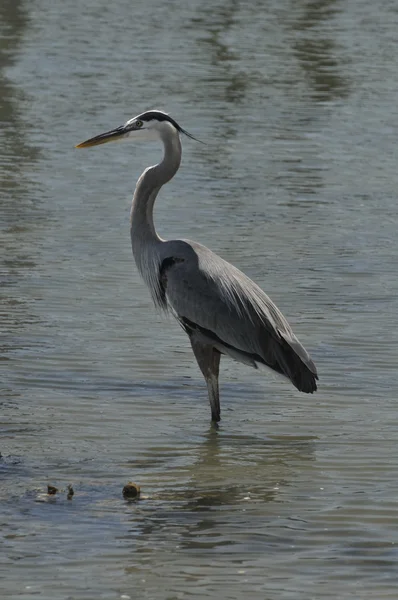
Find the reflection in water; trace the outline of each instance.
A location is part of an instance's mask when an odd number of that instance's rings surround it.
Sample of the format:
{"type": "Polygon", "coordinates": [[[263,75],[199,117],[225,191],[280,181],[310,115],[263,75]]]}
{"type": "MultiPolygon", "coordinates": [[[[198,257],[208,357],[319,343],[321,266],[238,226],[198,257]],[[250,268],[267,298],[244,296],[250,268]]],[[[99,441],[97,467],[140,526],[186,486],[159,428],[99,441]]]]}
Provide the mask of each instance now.
{"type": "Polygon", "coordinates": [[[188,504],[188,508],[194,508],[196,501],[202,502],[201,498],[208,498],[205,502],[212,504],[234,503],[237,499],[249,493],[259,496],[266,502],[275,498],[275,485],[284,481],[289,465],[295,457],[303,461],[313,457],[313,448],[308,440],[286,439],[280,440],[262,440],[251,436],[223,434],[211,428],[199,450],[196,462],[189,471],[190,481],[189,486],[185,492],[185,498],[194,502],[188,504]],[[246,449],[243,457],[241,448],[246,449]],[[272,468],[277,464],[278,469],[272,468]],[[259,471],[263,474],[259,478],[259,471]]]}
{"type": "Polygon", "coordinates": [[[220,178],[220,167],[225,178],[231,173],[230,150],[228,144],[232,142],[237,134],[236,123],[236,112],[244,101],[249,83],[247,72],[239,68],[241,55],[231,49],[224,39],[234,24],[240,8],[238,0],[231,0],[226,3],[218,6],[211,3],[207,6],[200,5],[199,14],[192,18],[192,28],[200,27],[205,33],[205,37],[201,37],[198,45],[202,62],[209,65],[208,69],[204,70],[200,77],[197,88],[197,94],[202,89],[206,96],[205,103],[219,114],[216,121],[217,131],[217,138],[211,140],[214,144],[210,150],[202,149],[200,156],[204,161],[216,166],[215,174],[220,178]]]}
{"type": "MultiPolygon", "coordinates": [[[[223,514],[235,514],[234,519],[229,518],[232,530],[241,514],[245,514],[246,526],[256,528],[255,520],[262,515],[263,524],[268,519],[266,504],[275,501],[295,476],[294,471],[302,468],[304,463],[315,459],[313,438],[278,438],[265,440],[247,435],[223,435],[212,426],[197,450],[195,463],[166,474],[172,483],[172,489],[168,486],[143,501],[135,511],[130,520],[135,550],[139,552],[144,547],[146,552],[154,552],[172,536],[176,536],[180,548],[190,550],[204,548],[214,550],[220,546],[231,545],[229,528],[225,526],[223,514]],[[220,525],[223,529],[221,536],[220,525]]],[[[170,451],[162,447],[162,454],[157,457],[157,449],[153,453],[154,464],[158,465],[166,451],[170,462],[170,451]]],[[[132,572],[138,567],[134,564],[132,572]]]]}
{"type": "Polygon", "coordinates": [[[303,69],[307,75],[310,82],[314,90],[313,98],[319,102],[328,101],[340,97],[344,97],[348,92],[347,84],[345,80],[335,72],[339,65],[338,61],[334,57],[335,43],[331,40],[302,40],[297,42],[295,46],[298,58],[303,69]]]}
{"type": "Polygon", "coordinates": [[[322,199],[307,197],[312,194],[318,196],[324,184],[324,170],[328,168],[319,155],[322,142],[319,136],[319,125],[327,119],[329,108],[326,103],[347,97],[349,93],[349,85],[347,80],[339,71],[341,64],[337,44],[331,36],[333,31],[328,25],[335,15],[342,11],[341,4],[335,0],[310,0],[302,4],[294,2],[291,13],[294,17],[288,20],[290,32],[289,42],[299,66],[298,74],[301,82],[304,72],[304,93],[306,97],[303,104],[302,87],[300,87],[300,96],[293,94],[293,104],[290,115],[286,115],[285,127],[276,136],[282,148],[286,147],[287,154],[283,159],[277,182],[295,195],[292,199],[287,199],[286,206],[294,208],[301,205],[304,209],[309,208],[322,199]]]}
{"type": "Polygon", "coordinates": [[[246,73],[236,68],[238,57],[223,41],[223,37],[234,24],[236,15],[239,9],[239,3],[235,0],[220,6],[210,5],[206,8],[201,5],[200,10],[200,16],[192,19],[193,27],[199,27],[207,32],[207,36],[199,41],[209,56],[210,63],[215,69],[211,71],[211,75],[203,76],[206,91],[212,90],[213,100],[222,100],[228,103],[237,104],[243,102],[248,82],[246,73]],[[212,81],[217,85],[209,87],[212,81]]]}
{"type": "MultiPolygon", "coordinates": [[[[340,2],[336,0],[304,0],[304,13],[300,19],[296,21],[298,30],[314,27],[318,24],[320,20],[332,19],[334,16],[342,11],[342,7],[340,2]]],[[[296,8],[299,3],[295,3],[296,8]]]]}
{"type": "MultiPolygon", "coordinates": [[[[326,32],[319,30],[323,22],[330,19],[341,10],[340,2],[336,0],[311,0],[304,5],[304,13],[291,25],[296,32],[302,32],[294,44],[295,52],[301,66],[307,77],[309,84],[313,88],[312,97],[316,102],[324,102],[344,97],[348,94],[348,82],[338,73],[339,63],[337,56],[337,46],[334,40],[325,36],[326,32]]],[[[326,31],[330,36],[330,29],[326,31]]],[[[297,8],[297,2],[294,7],[297,8]]]]}
{"type": "MultiPolygon", "coordinates": [[[[26,143],[26,125],[23,120],[20,106],[21,92],[7,77],[6,70],[15,64],[21,40],[28,23],[28,17],[25,4],[19,0],[3,0],[0,4],[0,139],[2,150],[0,157],[0,165],[2,173],[2,192],[0,196],[1,221],[0,226],[4,231],[1,250],[5,259],[2,264],[3,268],[0,282],[3,289],[14,286],[36,266],[27,246],[27,234],[31,225],[38,217],[35,213],[35,208],[32,202],[32,186],[26,173],[38,156],[38,150],[26,143]]],[[[0,301],[3,312],[4,333],[0,347],[1,352],[6,353],[21,348],[21,342],[18,338],[22,330],[36,319],[27,310],[27,305],[23,299],[3,294],[0,301]]]]}
{"type": "Polygon", "coordinates": [[[26,127],[21,117],[21,110],[17,104],[22,92],[14,86],[6,76],[6,69],[10,67],[15,63],[17,54],[24,31],[28,23],[28,18],[25,5],[21,0],[3,0],[0,4],[0,34],[2,29],[6,30],[6,35],[0,35],[0,122],[1,126],[0,139],[3,148],[0,156],[2,172],[2,189],[3,193],[0,197],[2,208],[4,225],[4,218],[13,224],[22,216],[21,207],[21,195],[29,196],[29,188],[24,179],[24,171],[38,155],[37,150],[26,143],[26,127]],[[12,202],[12,207],[7,205],[12,202]]]}

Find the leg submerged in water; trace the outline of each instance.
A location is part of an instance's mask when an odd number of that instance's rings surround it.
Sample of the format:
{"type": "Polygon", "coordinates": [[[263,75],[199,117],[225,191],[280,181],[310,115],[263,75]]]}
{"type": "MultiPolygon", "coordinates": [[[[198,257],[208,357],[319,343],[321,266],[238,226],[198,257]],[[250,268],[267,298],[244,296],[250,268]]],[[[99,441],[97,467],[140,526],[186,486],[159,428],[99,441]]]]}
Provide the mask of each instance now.
{"type": "Polygon", "coordinates": [[[192,348],[196,358],[197,362],[206,381],[211,409],[212,419],[216,423],[220,421],[220,412],[219,389],[218,381],[221,353],[211,345],[205,344],[199,341],[192,335],[190,338],[192,348]]]}

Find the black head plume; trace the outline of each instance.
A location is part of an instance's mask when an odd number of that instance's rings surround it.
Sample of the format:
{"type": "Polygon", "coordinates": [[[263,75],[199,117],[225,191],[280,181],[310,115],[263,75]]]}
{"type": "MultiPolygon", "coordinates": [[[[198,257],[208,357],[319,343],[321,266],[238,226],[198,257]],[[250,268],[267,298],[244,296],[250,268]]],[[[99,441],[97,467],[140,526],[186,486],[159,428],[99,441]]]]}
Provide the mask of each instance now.
{"type": "Polygon", "coordinates": [[[168,121],[181,133],[192,139],[201,143],[205,143],[195,137],[187,131],[180,126],[174,119],[167,114],[161,111],[156,110],[152,110],[142,113],[136,118],[145,121],[156,120],[161,121],[168,121]]]}

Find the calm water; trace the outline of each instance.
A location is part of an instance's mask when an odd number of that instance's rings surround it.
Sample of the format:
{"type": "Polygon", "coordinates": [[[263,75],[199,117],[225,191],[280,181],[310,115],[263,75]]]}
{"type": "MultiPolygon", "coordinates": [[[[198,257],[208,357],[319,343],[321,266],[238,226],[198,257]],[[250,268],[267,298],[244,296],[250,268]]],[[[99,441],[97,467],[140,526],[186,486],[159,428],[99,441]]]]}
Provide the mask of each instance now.
{"type": "Polygon", "coordinates": [[[396,407],[398,386],[397,167],[398,90],[397,5],[392,1],[216,0],[186,1],[141,0],[2,0],[0,4],[0,209],[1,243],[0,591],[0,598],[168,600],[197,598],[289,600],[395,598],[398,581],[398,415],[396,407]],[[86,151],[75,151],[73,145],[151,107],[165,109],[207,145],[185,140],[182,169],[159,197],[156,214],[157,227],[164,237],[189,237],[205,243],[256,279],[284,311],[319,367],[320,389],[314,396],[301,395],[289,385],[224,359],[222,370],[222,425],[217,433],[210,426],[206,391],[186,338],[176,323],[158,317],[131,258],[128,217],[133,186],[141,170],[161,156],[157,146],[111,145],[86,151]],[[129,479],[140,484],[145,498],[138,503],[125,503],[120,492],[129,479]],[[64,490],[70,482],[76,491],[71,502],[62,490],[53,501],[42,502],[48,482],[64,490]]]}

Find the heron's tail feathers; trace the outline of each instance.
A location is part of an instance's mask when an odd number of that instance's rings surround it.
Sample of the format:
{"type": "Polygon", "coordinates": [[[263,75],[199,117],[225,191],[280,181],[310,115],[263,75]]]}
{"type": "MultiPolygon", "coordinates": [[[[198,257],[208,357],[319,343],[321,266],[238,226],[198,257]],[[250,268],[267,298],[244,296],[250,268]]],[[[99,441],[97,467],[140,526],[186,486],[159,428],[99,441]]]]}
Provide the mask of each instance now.
{"type": "Polygon", "coordinates": [[[282,373],[289,378],[295,387],[300,391],[306,393],[314,393],[317,389],[317,383],[318,377],[315,365],[306,351],[296,338],[291,340],[287,340],[283,337],[276,353],[276,363],[282,373]]]}

